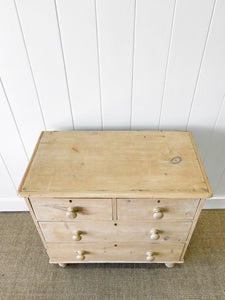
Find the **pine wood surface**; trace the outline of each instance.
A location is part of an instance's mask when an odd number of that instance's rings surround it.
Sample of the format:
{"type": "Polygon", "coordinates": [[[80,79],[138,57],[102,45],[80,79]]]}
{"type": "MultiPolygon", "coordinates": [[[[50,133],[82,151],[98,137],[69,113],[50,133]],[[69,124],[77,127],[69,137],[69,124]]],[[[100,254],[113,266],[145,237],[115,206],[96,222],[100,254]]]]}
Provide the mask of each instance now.
{"type": "Polygon", "coordinates": [[[134,199],[117,199],[118,220],[135,220],[135,222],[146,220],[154,220],[154,208],[158,208],[161,210],[162,214],[161,220],[176,220],[183,219],[181,220],[189,219],[193,219],[198,205],[199,199],[158,199],[160,198],[154,199],[134,199]]]}
{"type": "Polygon", "coordinates": [[[195,146],[190,132],[172,131],[65,131],[61,132],[44,132],[41,136],[30,164],[18,191],[21,196],[28,196],[32,195],[41,196],[87,197],[107,197],[110,193],[110,197],[156,197],[193,197],[210,197],[212,192],[195,146]]]}
{"type": "Polygon", "coordinates": [[[77,257],[77,251],[84,251],[85,258],[80,262],[132,262],[149,262],[146,260],[147,252],[153,252],[154,259],[155,260],[151,262],[179,262],[181,252],[184,246],[182,243],[165,245],[160,244],[138,243],[134,242],[132,243],[96,243],[94,246],[92,243],[80,244],[75,245],[70,243],[53,243],[47,244],[47,252],[50,257],[50,263],[61,263],[59,262],[67,263],[78,263],[81,261],[77,257]]]}
{"type": "Polygon", "coordinates": [[[169,243],[174,243],[185,242],[192,223],[190,222],[170,222],[166,223],[158,221],[154,222],[132,222],[134,221],[118,222],[88,221],[69,222],[39,222],[40,227],[47,243],[70,243],[77,244],[93,242],[105,242],[109,241],[114,242],[131,242],[135,241],[139,242],[160,243],[168,244],[169,243]],[[80,241],[73,241],[73,236],[75,231],[79,231],[80,241]],[[157,235],[155,236],[151,233],[155,228],[157,235]]]}
{"type": "Polygon", "coordinates": [[[193,233],[196,226],[201,212],[205,202],[205,199],[201,199],[199,202],[195,216],[195,217],[192,223],[188,236],[186,243],[183,249],[183,252],[181,258],[182,260],[184,256],[190,241],[193,233]]]}
{"type": "Polygon", "coordinates": [[[19,188],[19,195],[26,197],[35,224],[49,256],[51,263],[59,263],[62,267],[67,263],[98,262],[164,262],[169,268],[178,262],[183,263],[184,255],[190,240],[206,197],[212,196],[212,192],[191,132],[165,131],[120,131],[116,132],[88,131],[66,131],[64,132],[42,132],[29,165],[19,188]]]}
{"type": "Polygon", "coordinates": [[[37,220],[42,221],[70,221],[75,220],[73,221],[80,220],[112,220],[112,203],[111,199],[75,199],[71,198],[69,199],[65,198],[43,197],[44,198],[38,197],[32,197],[30,201],[31,201],[33,209],[35,213],[37,220]],[[69,219],[66,213],[70,207],[76,211],[77,215],[75,219],[69,219]]]}

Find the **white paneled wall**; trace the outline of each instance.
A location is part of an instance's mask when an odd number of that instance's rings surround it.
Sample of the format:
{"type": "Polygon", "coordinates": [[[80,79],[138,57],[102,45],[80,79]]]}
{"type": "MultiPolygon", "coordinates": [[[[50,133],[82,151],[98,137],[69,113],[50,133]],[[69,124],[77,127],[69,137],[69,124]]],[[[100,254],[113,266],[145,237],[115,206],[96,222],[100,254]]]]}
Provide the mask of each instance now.
{"type": "Polygon", "coordinates": [[[137,130],[146,129],[153,130],[189,130],[193,133],[214,192],[214,198],[207,201],[206,208],[225,208],[225,0],[53,0],[0,0],[0,184],[0,210],[26,210],[23,200],[17,197],[16,191],[41,130],[106,130],[110,129],[137,130]]]}
{"type": "Polygon", "coordinates": [[[132,86],[132,71],[134,52],[133,54],[134,34],[134,28],[135,24],[134,20],[135,14],[135,0],[98,0],[96,3],[97,27],[98,31],[98,39],[100,75],[102,103],[103,125],[103,129],[129,129],[130,127],[131,104],[132,86]]]}
{"type": "Polygon", "coordinates": [[[132,97],[132,102],[131,129],[153,129],[158,130],[162,105],[162,101],[165,82],[168,59],[168,55],[170,47],[173,24],[176,0],[162,1],[141,0],[136,3],[135,33],[134,40],[134,63],[133,74],[132,97]]]}
{"type": "Polygon", "coordinates": [[[33,73],[34,81],[39,99],[45,125],[48,130],[56,130],[60,124],[61,128],[65,130],[69,129],[73,126],[67,83],[66,79],[58,26],[54,1],[38,0],[16,0],[15,3],[21,28],[27,51],[27,55],[30,61],[32,73],[33,73]]]}

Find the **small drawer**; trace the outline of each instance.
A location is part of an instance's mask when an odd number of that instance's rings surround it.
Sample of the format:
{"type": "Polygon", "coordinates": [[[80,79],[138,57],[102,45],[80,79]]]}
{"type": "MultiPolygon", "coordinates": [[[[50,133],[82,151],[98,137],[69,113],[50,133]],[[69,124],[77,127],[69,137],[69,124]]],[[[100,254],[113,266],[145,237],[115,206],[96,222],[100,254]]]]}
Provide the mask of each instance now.
{"type": "Polygon", "coordinates": [[[111,199],[84,199],[62,198],[55,198],[51,197],[47,198],[34,198],[30,198],[31,204],[35,214],[38,221],[72,221],[76,222],[78,220],[112,220],[112,203],[111,199]]]}
{"type": "Polygon", "coordinates": [[[64,243],[60,244],[56,243],[52,244],[47,244],[47,252],[50,258],[50,263],[71,263],[94,262],[100,262],[104,263],[111,262],[158,262],[156,263],[165,262],[179,262],[184,245],[185,244],[171,244],[163,245],[159,244],[139,243],[138,244],[134,243],[115,243],[89,244],[91,243],[83,244],[70,244],[64,243]]]}
{"type": "Polygon", "coordinates": [[[112,222],[83,221],[79,221],[75,222],[39,222],[42,231],[45,239],[47,243],[56,242],[60,243],[63,242],[71,243],[96,242],[101,242],[114,241],[116,238],[116,230],[114,227],[112,222]]]}
{"type": "Polygon", "coordinates": [[[152,221],[155,220],[184,220],[193,219],[197,209],[198,205],[200,199],[117,199],[117,211],[119,220],[133,220],[142,222],[144,220],[152,221]]]}
{"type": "Polygon", "coordinates": [[[131,242],[136,241],[140,242],[161,243],[176,243],[185,242],[192,222],[171,222],[167,223],[157,222],[104,222],[78,221],[76,222],[38,222],[43,233],[46,242],[50,243],[54,242],[61,243],[63,242],[72,243],[107,242],[131,242]]]}
{"type": "Polygon", "coordinates": [[[119,221],[113,224],[116,224],[116,240],[119,242],[129,242],[136,241],[140,242],[159,243],[182,243],[186,241],[192,222],[162,222],[158,221],[154,222],[144,222],[119,221]]]}

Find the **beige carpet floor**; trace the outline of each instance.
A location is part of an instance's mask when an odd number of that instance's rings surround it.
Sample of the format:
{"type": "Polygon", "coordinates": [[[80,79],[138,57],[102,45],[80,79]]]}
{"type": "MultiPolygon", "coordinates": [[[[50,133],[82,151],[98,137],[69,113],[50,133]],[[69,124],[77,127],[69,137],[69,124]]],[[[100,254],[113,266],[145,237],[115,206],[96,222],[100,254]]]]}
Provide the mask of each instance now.
{"type": "Polygon", "coordinates": [[[114,299],[122,300],[162,299],[198,299],[225,299],[225,210],[204,210],[201,215],[185,257],[185,263],[177,266],[172,269],[168,269],[162,264],[85,264],[71,265],[64,269],[48,263],[48,259],[29,213],[0,213],[0,300],[24,299],[35,300],[41,299],[46,300],[56,300],[61,299],[70,300],[75,299],[79,300],[114,299]]]}

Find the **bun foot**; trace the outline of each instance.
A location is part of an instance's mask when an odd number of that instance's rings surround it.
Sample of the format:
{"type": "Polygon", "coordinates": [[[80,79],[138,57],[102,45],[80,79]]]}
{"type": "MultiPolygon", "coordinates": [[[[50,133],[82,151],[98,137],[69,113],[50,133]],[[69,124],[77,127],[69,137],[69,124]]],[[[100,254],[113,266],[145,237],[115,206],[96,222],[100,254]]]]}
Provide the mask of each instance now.
{"type": "Polygon", "coordinates": [[[65,263],[59,263],[58,265],[63,268],[64,268],[68,265],[65,263]]]}
{"type": "Polygon", "coordinates": [[[175,263],[165,263],[165,266],[168,268],[173,268],[175,265],[175,263]]]}

